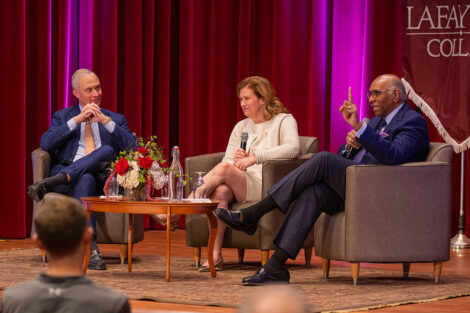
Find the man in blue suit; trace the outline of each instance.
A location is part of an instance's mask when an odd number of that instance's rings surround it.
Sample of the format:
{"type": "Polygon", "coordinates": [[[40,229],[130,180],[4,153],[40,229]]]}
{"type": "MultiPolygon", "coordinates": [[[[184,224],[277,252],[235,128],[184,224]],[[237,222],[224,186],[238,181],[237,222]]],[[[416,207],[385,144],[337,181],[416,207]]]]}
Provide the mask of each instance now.
{"type": "Polygon", "coordinates": [[[274,283],[289,283],[290,275],[284,265],[288,258],[295,259],[305,240],[321,213],[335,214],[344,210],[346,167],[356,164],[381,164],[394,165],[406,162],[423,161],[427,156],[429,149],[429,140],[426,123],[423,117],[407,105],[405,88],[396,75],[387,74],[380,76],[373,81],[368,92],[369,101],[376,116],[370,121],[358,121],[357,109],[352,100],[351,89],[349,89],[349,98],[339,109],[345,120],[354,128],[347,135],[346,144],[341,147],[338,155],[324,151],[314,155],[302,165],[290,173],[271,188],[268,192],[268,196],[253,206],[237,211],[217,209],[213,212],[218,218],[233,229],[240,230],[251,235],[256,231],[258,220],[266,213],[277,208],[286,215],[291,204],[295,201],[291,210],[274,241],[277,247],[274,253],[268,261],[255,275],[243,278],[242,283],[247,286],[274,283]]]}
{"type": "MultiPolygon", "coordinates": [[[[51,176],[28,187],[28,194],[37,202],[41,201],[46,193],[52,191],[75,197],[80,201],[80,197],[95,196],[103,189],[106,176],[106,168],[118,152],[134,146],[137,140],[128,127],[126,119],[123,115],[100,108],[102,93],[100,82],[96,74],[86,69],[79,69],[72,75],[72,93],[78,100],[79,104],[54,113],[50,127],[43,135],[40,142],[41,148],[51,154],[53,162],[51,176]]],[[[90,262],[88,268],[102,270],[106,268],[96,243],[96,226],[94,214],[89,220],[94,232],[93,240],[90,247],[90,262]]]]}

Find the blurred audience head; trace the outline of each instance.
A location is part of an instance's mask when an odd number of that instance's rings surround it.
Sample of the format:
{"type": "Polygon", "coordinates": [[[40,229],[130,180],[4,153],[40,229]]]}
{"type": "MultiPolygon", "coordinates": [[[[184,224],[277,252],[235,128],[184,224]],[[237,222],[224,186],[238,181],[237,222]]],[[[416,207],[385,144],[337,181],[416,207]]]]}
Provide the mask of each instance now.
{"type": "Polygon", "coordinates": [[[259,289],[243,302],[239,309],[238,313],[306,313],[313,312],[306,301],[291,287],[287,286],[267,286],[259,289]]]}
{"type": "Polygon", "coordinates": [[[35,236],[45,248],[52,257],[60,257],[74,252],[79,246],[83,239],[85,231],[87,228],[87,215],[80,202],[74,198],[54,193],[48,193],[44,198],[44,204],[39,208],[34,220],[37,233],[35,236]]]}
{"type": "Polygon", "coordinates": [[[283,105],[281,101],[276,97],[275,91],[270,82],[266,78],[258,76],[254,76],[243,79],[238,85],[237,88],[237,95],[240,95],[240,91],[244,88],[248,88],[252,90],[257,97],[264,100],[263,108],[264,117],[266,121],[270,120],[274,116],[279,113],[288,113],[287,109],[283,105]]]}

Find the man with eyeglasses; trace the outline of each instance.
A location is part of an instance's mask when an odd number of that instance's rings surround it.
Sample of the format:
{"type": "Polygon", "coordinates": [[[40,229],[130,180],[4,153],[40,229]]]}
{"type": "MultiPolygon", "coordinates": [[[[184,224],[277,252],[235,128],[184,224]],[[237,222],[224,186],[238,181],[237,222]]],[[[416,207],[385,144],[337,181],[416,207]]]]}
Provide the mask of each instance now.
{"type": "Polygon", "coordinates": [[[356,164],[380,164],[393,165],[409,162],[424,161],[429,151],[429,140],[426,122],[422,116],[410,108],[406,102],[406,91],[399,77],[391,74],[386,74],[378,77],[373,81],[368,92],[369,101],[375,115],[370,121],[359,121],[356,107],[353,102],[351,88],[349,88],[349,97],[339,109],[345,121],[354,128],[346,136],[346,142],[339,150],[338,154],[327,152],[321,152],[314,155],[307,161],[282,179],[268,191],[268,196],[254,205],[239,211],[214,210],[216,217],[233,229],[242,231],[252,236],[257,228],[257,223],[264,214],[277,208],[286,215],[291,204],[295,201],[289,214],[283,224],[274,241],[277,247],[274,253],[268,261],[255,275],[243,278],[242,284],[248,286],[290,282],[290,275],[284,265],[288,258],[295,259],[311,229],[322,212],[332,215],[344,210],[346,167],[356,164]]]}

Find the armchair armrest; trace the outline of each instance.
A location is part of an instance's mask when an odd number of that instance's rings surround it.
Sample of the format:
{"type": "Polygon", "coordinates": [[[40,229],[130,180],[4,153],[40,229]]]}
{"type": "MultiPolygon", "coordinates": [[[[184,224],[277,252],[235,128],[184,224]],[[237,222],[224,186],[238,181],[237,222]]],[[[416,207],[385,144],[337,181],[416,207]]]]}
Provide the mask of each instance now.
{"type": "Polygon", "coordinates": [[[47,151],[40,149],[42,148],[38,148],[31,152],[32,160],[33,178],[33,182],[36,182],[41,180],[49,176],[50,172],[51,164],[51,159],[50,155],[47,151]]]}
{"type": "Polygon", "coordinates": [[[397,261],[418,260],[424,248],[441,255],[435,256],[434,260],[438,259],[447,260],[450,235],[451,192],[451,165],[444,162],[420,162],[404,164],[397,166],[373,165],[357,165],[348,167],[346,173],[345,228],[346,255],[349,260],[361,261],[360,259],[371,261],[378,260],[397,261]]]}
{"type": "Polygon", "coordinates": [[[290,172],[305,162],[308,158],[305,159],[302,157],[295,159],[284,159],[270,160],[263,162],[262,177],[262,197],[265,197],[267,195],[267,191],[276,183],[280,180],[290,172]]]}
{"type": "Polygon", "coordinates": [[[198,171],[203,171],[207,172],[211,170],[214,166],[221,162],[225,154],[224,152],[216,152],[218,153],[213,153],[200,155],[191,157],[185,158],[185,168],[187,173],[192,173],[198,171]]]}

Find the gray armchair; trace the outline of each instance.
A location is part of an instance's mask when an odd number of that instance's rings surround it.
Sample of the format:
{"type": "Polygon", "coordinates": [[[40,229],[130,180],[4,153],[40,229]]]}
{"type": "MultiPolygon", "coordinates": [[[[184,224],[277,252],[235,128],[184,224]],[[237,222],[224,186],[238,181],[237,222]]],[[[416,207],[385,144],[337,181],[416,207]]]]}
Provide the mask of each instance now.
{"type": "MultiPolygon", "coordinates": [[[[259,227],[254,235],[250,236],[238,231],[233,231],[228,228],[225,233],[223,245],[224,248],[238,248],[239,262],[243,262],[244,253],[244,249],[256,249],[261,250],[261,257],[263,266],[269,258],[269,250],[274,250],[275,248],[273,241],[286,216],[275,210],[263,216],[259,223],[259,227]]],[[[265,197],[269,188],[290,172],[308,159],[312,153],[318,152],[318,140],[314,137],[304,137],[300,136],[300,142],[301,150],[299,159],[281,160],[271,160],[263,163],[262,178],[262,193],[259,198],[265,197]]],[[[202,245],[206,248],[209,234],[207,218],[202,215],[186,215],[186,245],[194,248],[194,257],[197,265],[199,265],[202,245]]],[[[209,171],[223,159],[224,152],[215,153],[196,156],[185,159],[185,166],[186,172],[193,177],[193,173],[199,171],[209,171]]],[[[309,265],[312,252],[313,240],[313,231],[308,237],[304,244],[306,265],[309,265]]],[[[239,203],[233,202],[230,209],[237,210],[251,205],[255,202],[239,203]]],[[[189,185],[188,188],[186,193],[189,194],[189,185]]]]}
{"type": "Polygon", "coordinates": [[[330,260],[339,260],[351,262],[351,271],[355,286],[359,275],[360,262],[381,263],[403,263],[403,273],[406,278],[409,273],[410,263],[425,262],[434,262],[434,281],[438,283],[441,272],[442,262],[449,260],[451,203],[451,169],[452,147],[448,144],[432,142],[430,146],[430,152],[425,162],[408,163],[396,166],[374,165],[358,165],[348,167],[346,173],[346,190],[345,211],[332,216],[322,213],[314,226],[315,240],[315,253],[323,259],[323,272],[326,279],[329,274],[330,260]]]}
{"type": "MultiPolygon", "coordinates": [[[[128,215],[119,213],[111,213],[95,212],[96,219],[97,237],[97,243],[105,243],[120,244],[120,254],[121,262],[123,262],[127,256],[128,230],[128,215]]],[[[37,182],[49,176],[51,167],[51,158],[48,152],[41,149],[42,148],[38,148],[32,152],[33,181],[37,182]]],[[[139,214],[133,217],[133,240],[132,244],[142,241],[144,237],[144,226],[143,215],[139,214]]],[[[36,213],[38,208],[42,205],[42,201],[38,203],[34,202],[33,213],[33,218],[36,213]]],[[[46,261],[46,253],[44,249],[41,253],[43,257],[43,261],[46,261]]],[[[31,234],[32,235],[36,232],[35,227],[33,222],[31,234]]]]}

